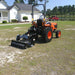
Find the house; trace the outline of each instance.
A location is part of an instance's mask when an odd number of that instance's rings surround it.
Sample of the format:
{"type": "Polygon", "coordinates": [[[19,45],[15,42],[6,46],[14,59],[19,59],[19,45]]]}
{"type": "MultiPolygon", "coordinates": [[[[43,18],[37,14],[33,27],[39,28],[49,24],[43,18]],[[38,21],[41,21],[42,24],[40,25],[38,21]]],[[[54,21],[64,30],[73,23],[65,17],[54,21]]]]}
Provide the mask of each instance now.
{"type": "MultiPolygon", "coordinates": [[[[24,21],[23,18],[25,16],[29,17],[28,18],[27,22],[28,21],[31,21],[32,19],[31,12],[32,14],[32,5],[21,3],[15,3],[11,6],[8,6],[6,2],[4,0],[0,0],[0,22],[4,21],[5,20],[9,22],[11,22],[12,19],[17,19],[19,21],[24,21]]],[[[34,20],[38,19],[39,18],[41,14],[39,10],[38,9],[34,7],[34,12],[35,10],[34,16],[34,20]]]]}

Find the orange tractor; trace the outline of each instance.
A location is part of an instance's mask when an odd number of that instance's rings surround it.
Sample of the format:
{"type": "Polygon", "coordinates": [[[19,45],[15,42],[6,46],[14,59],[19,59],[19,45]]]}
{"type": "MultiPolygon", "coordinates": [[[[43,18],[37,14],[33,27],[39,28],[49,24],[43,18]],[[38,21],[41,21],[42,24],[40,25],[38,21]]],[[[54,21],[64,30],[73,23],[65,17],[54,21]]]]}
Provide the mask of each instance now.
{"type": "Polygon", "coordinates": [[[56,30],[57,28],[57,23],[52,22],[54,23],[46,22],[45,18],[46,12],[45,13],[46,8],[45,10],[45,4],[36,4],[39,5],[43,5],[44,9],[45,14],[44,12],[44,18],[42,19],[37,19],[36,23],[34,20],[34,13],[33,15],[34,11],[33,13],[34,9],[33,11],[34,6],[35,6],[37,5],[33,5],[32,8],[32,25],[28,31],[28,32],[22,35],[17,35],[16,40],[12,40],[11,42],[11,46],[12,46],[24,49],[28,47],[30,47],[34,45],[36,40],[38,40],[38,35],[40,35],[43,39],[44,43],[45,41],[46,43],[51,41],[53,37],[53,33],[57,34],[56,35],[56,38],[59,38],[61,35],[61,31],[60,30],[56,30]]]}

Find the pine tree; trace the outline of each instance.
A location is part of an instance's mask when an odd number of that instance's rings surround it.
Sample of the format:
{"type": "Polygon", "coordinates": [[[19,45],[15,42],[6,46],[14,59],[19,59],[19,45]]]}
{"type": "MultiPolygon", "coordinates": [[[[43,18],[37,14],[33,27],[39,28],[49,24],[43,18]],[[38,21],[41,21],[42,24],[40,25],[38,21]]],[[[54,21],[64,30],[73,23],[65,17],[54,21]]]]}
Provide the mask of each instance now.
{"type": "Polygon", "coordinates": [[[15,0],[15,3],[20,3],[20,1],[19,0],[15,0]]]}
{"type": "Polygon", "coordinates": [[[22,0],[20,0],[20,3],[24,3],[24,1],[22,0]]]}
{"type": "Polygon", "coordinates": [[[24,1],[22,0],[15,0],[15,3],[24,3],[24,1]]]}
{"type": "Polygon", "coordinates": [[[33,3],[37,4],[38,2],[39,1],[41,2],[45,0],[29,0],[28,0],[28,4],[35,4],[33,3]]]}
{"type": "Polygon", "coordinates": [[[32,4],[35,3],[35,0],[28,0],[28,4],[32,4]]]}

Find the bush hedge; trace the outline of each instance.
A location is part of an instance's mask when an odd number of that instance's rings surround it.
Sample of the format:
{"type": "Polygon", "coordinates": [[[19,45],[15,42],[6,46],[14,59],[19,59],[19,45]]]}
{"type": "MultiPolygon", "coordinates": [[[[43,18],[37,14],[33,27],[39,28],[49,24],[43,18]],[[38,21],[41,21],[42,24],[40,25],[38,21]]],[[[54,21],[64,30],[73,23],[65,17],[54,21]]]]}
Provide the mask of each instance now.
{"type": "Polygon", "coordinates": [[[5,20],[3,21],[1,22],[3,23],[7,23],[7,21],[5,20]]]}
{"type": "Polygon", "coordinates": [[[11,22],[16,23],[19,21],[15,19],[12,19],[11,22]]]}
{"type": "Polygon", "coordinates": [[[28,18],[29,17],[25,16],[24,15],[23,20],[27,21],[25,20],[28,20],[28,18]]]}

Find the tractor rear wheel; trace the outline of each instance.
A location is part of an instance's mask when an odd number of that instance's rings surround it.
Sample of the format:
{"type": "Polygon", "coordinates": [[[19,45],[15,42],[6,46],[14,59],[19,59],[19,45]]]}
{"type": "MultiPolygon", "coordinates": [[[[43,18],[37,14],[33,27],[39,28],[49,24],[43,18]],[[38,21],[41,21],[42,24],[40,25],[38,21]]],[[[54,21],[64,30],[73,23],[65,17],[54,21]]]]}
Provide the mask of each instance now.
{"type": "Polygon", "coordinates": [[[61,32],[62,31],[58,30],[56,32],[56,38],[62,37],[61,36],[61,32]]]}
{"type": "Polygon", "coordinates": [[[50,27],[46,27],[44,30],[43,35],[42,35],[44,39],[44,42],[50,42],[52,40],[53,34],[52,29],[50,27]]]}

